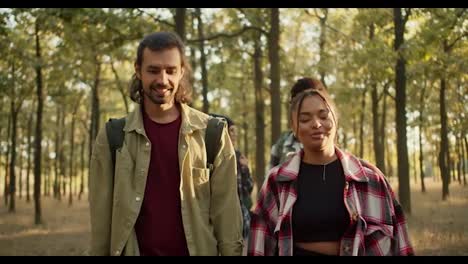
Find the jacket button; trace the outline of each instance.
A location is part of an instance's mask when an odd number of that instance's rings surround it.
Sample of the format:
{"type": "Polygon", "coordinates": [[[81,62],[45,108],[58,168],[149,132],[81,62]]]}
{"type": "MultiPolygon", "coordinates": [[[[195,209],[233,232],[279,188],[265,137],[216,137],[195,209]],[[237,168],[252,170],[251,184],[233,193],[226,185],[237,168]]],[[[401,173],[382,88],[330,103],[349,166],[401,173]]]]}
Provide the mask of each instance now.
{"type": "Polygon", "coordinates": [[[150,143],[149,145],[149,142],[146,142],[145,145],[147,147],[149,147],[150,143]]]}
{"type": "Polygon", "coordinates": [[[348,245],[347,244],[344,248],[344,252],[347,254],[350,254],[351,252],[351,247],[348,245]]]}
{"type": "Polygon", "coordinates": [[[138,203],[141,199],[138,195],[135,199],[138,203]]]}
{"type": "Polygon", "coordinates": [[[352,215],[352,219],[355,223],[357,221],[358,217],[358,213],[354,212],[352,215]]]}
{"type": "Polygon", "coordinates": [[[116,256],[120,255],[120,251],[118,250],[116,250],[115,253],[116,256]]]}

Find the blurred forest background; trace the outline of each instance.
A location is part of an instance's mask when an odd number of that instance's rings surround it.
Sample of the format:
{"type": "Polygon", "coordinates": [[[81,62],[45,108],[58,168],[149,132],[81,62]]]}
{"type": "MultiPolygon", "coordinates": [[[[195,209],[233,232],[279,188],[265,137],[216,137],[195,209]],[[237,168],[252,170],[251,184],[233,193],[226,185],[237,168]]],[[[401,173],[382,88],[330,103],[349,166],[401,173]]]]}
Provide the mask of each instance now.
{"type": "MultiPolygon", "coordinates": [[[[444,8],[430,9],[416,8],[342,9],[320,8],[291,9],[285,8],[169,8],[15,9],[1,8],[0,13],[0,210],[0,255],[29,254],[81,254],[84,250],[89,229],[87,206],[88,163],[95,136],[108,118],[124,116],[136,106],[128,96],[128,84],[132,75],[137,45],[144,35],[157,31],[176,31],[187,44],[186,52],[193,69],[194,107],[202,111],[229,115],[238,124],[238,147],[248,158],[257,189],[264,179],[271,146],[288,127],[287,107],[290,87],[299,77],[308,76],[321,79],[337,103],[339,114],[339,146],[377,165],[388,177],[415,230],[425,225],[418,221],[435,219],[436,214],[442,219],[437,232],[450,235],[446,240],[461,247],[458,251],[432,251],[426,246],[424,254],[455,254],[468,255],[468,201],[466,176],[468,163],[467,119],[468,15],[466,8],[444,8]],[[72,214],[81,216],[83,250],[54,251],[54,246],[49,246],[46,251],[17,251],[25,246],[16,240],[25,229],[48,235],[45,230],[57,221],[57,228],[77,220],[72,214]],[[417,214],[425,203],[427,216],[417,214]],[[443,217],[436,208],[446,208],[447,215],[443,217]],[[455,227],[452,231],[444,230],[446,225],[455,227]]],[[[434,233],[421,230],[413,239],[424,244],[434,240],[434,233]]]]}

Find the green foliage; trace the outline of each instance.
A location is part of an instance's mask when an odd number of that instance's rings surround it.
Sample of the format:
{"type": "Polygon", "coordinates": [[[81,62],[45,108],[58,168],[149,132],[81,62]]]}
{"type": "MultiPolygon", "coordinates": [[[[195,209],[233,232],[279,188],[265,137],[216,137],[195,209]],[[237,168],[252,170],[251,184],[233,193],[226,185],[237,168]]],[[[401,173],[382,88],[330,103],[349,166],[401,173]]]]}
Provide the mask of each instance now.
{"type": "MultiPolygon", "coordinates": [[[[15,64],[16,96],[25,100],[22,110],[29,112],[34,111],[36,79],[36,66],[41,64],[45,91],[44,127],[55,127],[56,107],[66,107],[66,130],[71,121],[73,105],[80,99],[76,115],[78,119],[76,137],[80,141],[88,137],[91,103],[91,92],[96,76],[96,65],[100,65],[99,84],[102,122],[110,116],[117,117],[125,114],[125,106],[117,85],[127,88],[133,72],[133,65],[139,40],[148,33],[160,30],[173,30],[173,9],[60,8],[42,9],[17,8],[0,10],[0,96],[1,126],[6,127],[12,85],[11,64],[15,64]],[[35,30],[38,24],[42,60],[37,60],[35,30]],[[112,63],[119,78],[118,82],[110,64],[112,63]]],[[[288,126],[287,108],[290,88],[297,79],[304,76],[319,77],[319,73],[324,70],[328,87],[338,106],[340,115],[340,133],[346,133],[350,151],[360,142],[356,121],[364,113],[365,146],[372,148],[372,118],[370,88],[375,84],[379,98],[378,113],[382,118],[384,85],[388,85],[386,120],[389,154],[395,154],[394,111],[396,107],[393,100],[396,54],[393,47],[394,37],[392,9],[327,9],[325,28],[325,45],[320,58],[319,45],[321,27],[319,17],[325,14],[325,9],[286,9],[280,9],[280,61],[282,105],[282,129],[288,126]],[[361,109],[361,97],[366,89],[366,109],[361,109]],[[372,39],[370,35],[371,25],[374,31],[372,39]]],[[[402,53],[407,63],[406,69],[408,129],[412,130],[420,125],[419,115],[423,110],[423,124],[427,129],[423,138],[429,143],[437,144],[440,125],[439,100],[440,78],[445,77],[448,87],[446,97],[451,136],[467,130],[467,84],[468,54],[466,29],[467,13],[464,9],[445,8],[441,9],[413,9],[406,24],[405,43],[402,53]],[[425,95],[421,104],[420,98],[423,90],[425,95]]],[[[210,111],[229,115],[239,124],[247,123],[247,131],[239,126],[241,142],[245,133],[250,143],[248,156],[254,156],[256,146],[253,65],[254,42],[259,40],[263,51],[262,57],[265,112],[266,150],[270,144],[270,109],[268,48],[267,43],[270,19],[268,9],[220,8],[216,9],[201,9],[204,28],[208,75],[210,111]]],[[[197,24],[193,8],[187,8],[186,17],[187,49],[195,51],[191,59],[199,64],[197,24]]],[[[198,109],[202,108],[200,67],[195,67],[193,86],[196,92],[193,105],[198,109]]],[[[44,131],[44,139],[54,143],[54,129],[44,131]]],[[[0,136],[2,141],[6,134],[4,129],[0,136]]],[[[264,152],[267,160],[270,153],[264,152]]],[[[66,137],[64,147],[68,146],[66,137]]]]}

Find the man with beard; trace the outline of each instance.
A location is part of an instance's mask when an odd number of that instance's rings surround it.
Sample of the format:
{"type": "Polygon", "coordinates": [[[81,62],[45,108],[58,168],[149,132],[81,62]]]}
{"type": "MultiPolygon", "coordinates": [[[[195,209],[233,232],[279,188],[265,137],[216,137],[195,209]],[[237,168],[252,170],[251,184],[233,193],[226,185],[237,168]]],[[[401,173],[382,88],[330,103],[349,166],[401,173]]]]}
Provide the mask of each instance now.
{"type": "Polygon", "coordinates": [[[121,148],[115,151],[115,162],[109,146],[109,137],[105,129],[101,129],[96,139],[91,159],[90,177],[91,255],[169,255],[173,256],[200,255],[242,255],[242,217],[237,190],[236,163],[235,152],[226,128],[223,129],[212,171],[206,167],[205,134],[209,116],[188,106],[191,99],[191,89],[189,85],[190,66],[185,56],[183,43],[178,35],[168,32],[159,32],[148,35],[140,42],[135,63],[135,73],[130,84],[130,98],[139,105],[125,119],[124,138],[121,148]]]}

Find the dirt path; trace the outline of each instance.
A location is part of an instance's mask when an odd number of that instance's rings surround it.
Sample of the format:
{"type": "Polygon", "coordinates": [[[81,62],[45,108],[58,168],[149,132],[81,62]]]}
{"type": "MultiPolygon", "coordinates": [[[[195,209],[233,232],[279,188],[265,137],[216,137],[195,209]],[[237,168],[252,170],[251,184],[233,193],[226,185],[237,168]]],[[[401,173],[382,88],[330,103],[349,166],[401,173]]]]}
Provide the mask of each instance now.
{"type": "Polygon", "coordinates": [[[45,224],[38,226],[34,226],[34,207],[33,202],[26,203],[24,198],[21,200],[17,200],[17,209],[15,214],[8,213],[4,205],[2,196],[2,205],[0,209],[0,255],[85,255],[89,244],[89,216],[87,199],[79,201],[75,199],[72,207],[68,207],[68,200],[58,201],[54,199],[45,197],[42,200],[42,213],[45,224]]]}
{"type": "MultiPolygon", "coordinates": [[[[89,244],[89,223],[88,204],[86,199],[79,201],[75,200],[73,206],[69,207],[66,200],[60,202],[50,198],[42,198],[44,225],[36,227],[33,223],[33,203],[26,203],[24,198],[17,201],[17,212],[13,214],[8,213],[3,203],[3,197],[1,197],[0,214],[0,256],[7,255],[85,255],[89,244]]],[[[426,179],[427,193],[421,194],[419,184],[412,183],[412,215],[408,217],[408,222],[410,233],[417,255],[461,255],[468,256],[468,187],[463,188],[457,183],[452,183],[450,187],[451,196],[447,201],[441,202],[441,183],[426,179]]],[[[392,183],[392,187],[396,190],[398,185],[392,183]]]]}

